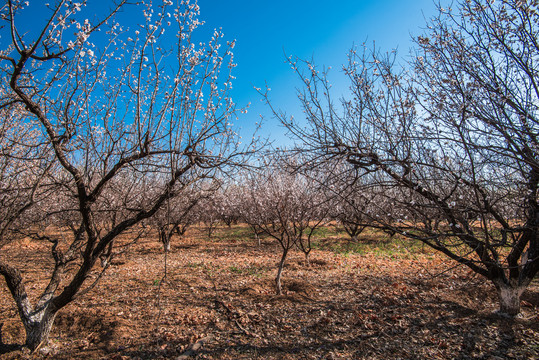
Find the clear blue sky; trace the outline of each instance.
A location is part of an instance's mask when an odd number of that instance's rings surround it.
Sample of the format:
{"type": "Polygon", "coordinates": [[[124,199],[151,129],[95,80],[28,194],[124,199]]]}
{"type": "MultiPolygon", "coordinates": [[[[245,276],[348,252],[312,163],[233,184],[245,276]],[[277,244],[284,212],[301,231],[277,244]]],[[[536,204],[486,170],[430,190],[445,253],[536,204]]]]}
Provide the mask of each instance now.
{"type": "MultiPolygon", "coordinates": [[[[273,104],[299,117],[298,103],[295,97],[295,87],[299,84],[293,72],[284,62],[284,51],[289,55],[294,55],[308,59],[313,58],[317,64],[332,66],[336,81],[340,82],[338,75],[341,65],[345,63],[348,50],[355,44],[376,42],[376,46],[385,52],[397,48],[400,54],[405,60],[411,47],[410,34],[419,35],[425,26],[426,20],[435,14],[435,6],[432,0],[336,0],[331,2],[319,0],[275,0],[271,1],[251,0],[199,0],[202,20],[206,21],[205,27],[213,28],[221,26],[227,39],[236,39],[235,58],[238,65],[236,69],[235,100],[240,106],[252,102],[248,115],[242,117],[241,124],[249,129],[249,123],[256,121],[260,113],[267,117],[265,133],[277,134],[282,133],[275,121],[271,121],[269,111],[260,101],[260,96],[254,91],[253,86],[263,88],[266,81],[271,89],[273,104]]],[[[338,85],[334,89],[339,92],[338,85]]]]}
{"type": "MultiPolygon", "coordinates": [[[[339,76],[341,65],[345,63],[348,50],[355,44],[360,45],[366,41],[369,45],[374,41],[380,50],[387,51],[397,48],[405,60],[411,47],[410,34],[421,34],[427,19],[435,15],[435,6],[432,0],[335,0],[331,2],[319,0],[198,0],[201,10],[201,19],[206,22],[200,32],[210,34],[214,28],[222,28],[226,40],[237,40],[234,52],[237,65],[233,96],[239,106],[251,105],[247,115],[241,116],[239,125],[249,133],[262,114],[267,119],[264,133],[281,139],[283,131],[271,117],[269,110],[260,100],[260,95],[254,90],[254,86],[263,88],[265,83],[272,89],[271,98],[274,106],[298,117],[301,113],[295,95],[295,88],[299,83],[294,73],[284,62],[285,53],[307,59],[313,58],[317,64],[333,67],[335,96],[345,92],[346,82],[339,76]]],[[[43,6],[44,0],[31,0],[30,12],[25,24],[19,24],[30,30],[41,23],[38,17],[44,17],[42,9],[37,4],[43,6]]],[[[105,0],[89,0],[87,12],[107,10],[109,2],[105,0]]]]}

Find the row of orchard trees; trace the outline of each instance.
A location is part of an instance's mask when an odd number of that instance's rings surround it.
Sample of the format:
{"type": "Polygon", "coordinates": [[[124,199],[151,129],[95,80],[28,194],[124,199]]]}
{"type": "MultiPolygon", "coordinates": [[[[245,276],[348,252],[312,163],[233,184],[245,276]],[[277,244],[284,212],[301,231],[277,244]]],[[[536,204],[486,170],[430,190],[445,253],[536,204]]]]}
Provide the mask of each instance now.
{"type": "Polygon", "coordinates": [[[99,19],[82,4],[65,0],[36,5],[44,16],[31,30],[22,27],[29,22],[24,1],[8,0],[0,8],[0,152],[0,272],[16,304],[27,334],[26,345],[34,351],[46,340],[58,311],[89,290],[118,250],[114,243],[121,233],[135,241],[149,228],[157,231],[166,248],[174,235],[181,235],[192,222],[205,221],[210,237],[217,222],[245,221],[257,236],[263,234],[277,241],[283,251],[275,284],[278,292],[286,255],[295,246],[309,256],[313,232],[327,220],[338,221],[354,239],[367,225],[422,241],[491,281],[498,290],[502,312],[512,315],[519,313],[520,296],[539,271],[539,135],[538,34],[539,12],[537,1],[502,0],[498,1],[462,0],[454,10],[441,8],[417,43],[409,66],[395,66],[396,54],[352,50],[344,69],[350,84],[338,107],[325,73],[311,63],[289,58],[304,86],[298,94],[307,119],[294,120],[274,111],[300,146],[288,156],[281,154],[259,159],[255,171],[239,171],[258,147],[253,143],[242,145],[232,123],[238,110],[230,97],[234,42],[226,42],[217,30],[205,41],[199,37],[199,6],[190,0],[130,3],[124,0],[110,1],[99,19]],[[50,266],[43,267],[49,282],[36,298],[29,299],[22,271],[3,249],[15,246],[19,237],[33,237],[49,247],[50,266]],[[134,29],[122,24],[122,14],[131,7],[141,13],[128,20],[134,29]]]}
{"type": "MultiPolygon", "coordinates": [[[[294,248],[304,254],[306,265],[310,265],[309,259],[313,246],[314,234],[323,226],[335,226],[349,234],[352,241],[358,241],[360,233],[368,227],[379,227],[378,221],[390,222],[392,204],[374,179],[355,180],[356,170],[348,164],[335,162],[329,167],[319,167],[306,171],[297,167],[305,162],[301,156],[287,152],[275,152],[260,159],[258,165],[242,171],[229,183],[224,184],[200,203],[199,207],[190,218],[206,224],[209,238],[216,223],[229,225],[233,222],[247,224],[260,247],[262,236],[278,244],[281,251],[275,281],[277,295],[282,293],[281,277],[288,253],[294,248]],[[340,169],[339,173],[334,172],[336,168],[340,169]]],[[[395,230],[381,228],[394,234],[395,230]]],[[[322,240],[317,236],[317,242],[322,240]]]]}

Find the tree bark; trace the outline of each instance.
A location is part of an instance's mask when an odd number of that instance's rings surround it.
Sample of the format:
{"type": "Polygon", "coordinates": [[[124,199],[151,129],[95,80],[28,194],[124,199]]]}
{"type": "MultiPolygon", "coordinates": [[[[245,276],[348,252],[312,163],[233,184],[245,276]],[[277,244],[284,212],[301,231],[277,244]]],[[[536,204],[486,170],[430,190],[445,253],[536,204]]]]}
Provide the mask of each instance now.
{"type": "MultiPolygon", "coordinates": [[[[51,298],[42,298],[34,308],[30,303],[21,274],[19,270],[4,263],[0,262],[0,274],[4,276],[9,289],[17,305],[19,315],[26,331],[26,346],[32,351],[37,350],[42,344],[46,343],[53,325],[56,314],[59,309],[53,303],[51,298]]],[[[45,295],[50,296],[47,291],[45,295]]]]}
{"type": "Polygon", "coordinates": [[[169,252],[170,252],[171,248],[171,246],[170,241],[165,242],[163,243],[164,249],[164,251],[169,252]]]}
{"type": "Polygon", "coordinates": [[[281,286],[282,270],[283,270],[288,250],[284,250],[280,261],[276,278],[275,277],[276,293],[278,295],[282,295],[282,284],[281,286]]]}
{"type": "Polygon", "coordinates": [[[307,267],[311,267],[310,258],[310,252],[306,252],[304,253],[305,259],[305,264],[307,267]]]}
{"type": "Polygon", "coordinates": [[[29,318],[23,319],[23,323],[26,331],[26,346],[33,352],[39,349],[42,345],[47,343],[54,321],[57,311],[52,309],[50,306],[36,313],[32,314],[29,318]]]}
{"type": "Polygon", "coordinates": [[[517,316],[520,312],[520,299],[522,294],[527,287],[524,285],[516,285],[508,284],[500,280],[494,282],[498,293],[499,300],[500,306],[499,313],[505,315],[512,317],[517,316]]]}
{"type": "Polygon", "coordinates": [[[258,234],[258,233],[255,232],[255,239],[257,242],[259,248],[261,245],[261,240],[258,234]]]}

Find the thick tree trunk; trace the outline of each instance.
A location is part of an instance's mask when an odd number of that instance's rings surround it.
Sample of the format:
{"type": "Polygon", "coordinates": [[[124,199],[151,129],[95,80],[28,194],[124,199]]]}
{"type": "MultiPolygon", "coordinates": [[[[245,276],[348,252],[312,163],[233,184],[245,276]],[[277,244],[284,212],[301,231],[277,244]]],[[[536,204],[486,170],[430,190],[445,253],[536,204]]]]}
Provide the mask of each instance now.
{"type": "Polygon", "coordinates": [[[48,308],[46,309],[34,314],[28,319],[23,319],[23,323],[26,331],[26,346],[32,351],[36,351],[43,345],[47,343],[50,332],[52,328],[57,311],[53,311],[48,308]]]}
{"type": "Polygon", "coordinates": [[[520,312],[520,299],[522,294],[527,287],[524,285],[515,285],[507,284],[500,280],[494,282],[498,293],[499,300],[500,306],[499,313],[512,317],[517,316],[520,312]]]}
{"type": "Polygon", "coordinates": [[[0,274],[3,275],[14,300],[17,306],[19,315],[26,331],[26,346],[32,351],[37,350],[42,344],[46,343],[53,325],[56,314],[59,309],[52,301],[52,294],[55,288],[54,281],[57,273],[53,274],[53,279],[44,294],[35,307],[31,306],[20,271],[4,263],[0,262],[0,274]]]}

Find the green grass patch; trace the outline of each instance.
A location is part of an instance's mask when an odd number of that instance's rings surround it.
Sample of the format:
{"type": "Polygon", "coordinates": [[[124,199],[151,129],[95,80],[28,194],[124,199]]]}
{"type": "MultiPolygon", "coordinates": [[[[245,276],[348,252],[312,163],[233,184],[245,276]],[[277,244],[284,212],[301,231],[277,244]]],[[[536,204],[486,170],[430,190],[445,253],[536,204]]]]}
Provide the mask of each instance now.
{"type": "Polygon", "coordinates": [[[214,233],[213,238],[224,241],[254,241],[254,235],[252,231],[249,227],[245,226],[237,225],[233,225],[230,227],[226,226],[219,226],[214,233]]]}
{"type": "Polygon", "coordinates": [[[319,227],[315,229],[312,235],[315,238],[326,238],[328,237],[337,235],[337,233],[335,227],[331,226],[325,226],[323,227],[319,227]]]}
{"type": "MultiPolygon", "coordinates": [[[[331,251],[337,254],[348,256],[350,254],[374,254],[378,256],[382,256],[396,258],[410,258],[418,255],[425,256],[431,256],[437,252],[417,240],[405,238],[399,235],[392,236],[386,232],[376,229],[367,228],[358,236],[358,240],[352,241],[346,232],[340,227],[333,225],[329,225],[318,228],[314,231],[311,244],[313,249],[331,251]]],[[[239,241],[244,242],[250,242],[254,241],[254,235],[251,229],[243,224],[238,225],[226,226],[219,226],[214,236],[214,239],[225,242],[235,242],[239,241]]],[[[232,266],[227,269],[232,273],[255,275],[260,274],[260,269],[256,269],[236,266],[232,266]]],[[[204,266],[201,264],[194,263],[187,265],[191,267],[204,266]]]]}
{"type": "Polygon", "coordinates": [[[364,254],[373,253],[378,256],[383,256],[395,258],[408,258],[414,256],[415,254],[430,255],[436,252],[418,240],[408,239],[398,235],[393,236],[380,230],[372,229],[366,229],[359,235],[357,240],[353,241],[350,238],[344,231],[336,231],[332,229],[326,231],[326,234],[337,234],[337,236],[322,238],[316,238],[312,245],[313,249],[326,250],[342,255],[355,254],[364,254]]]}

